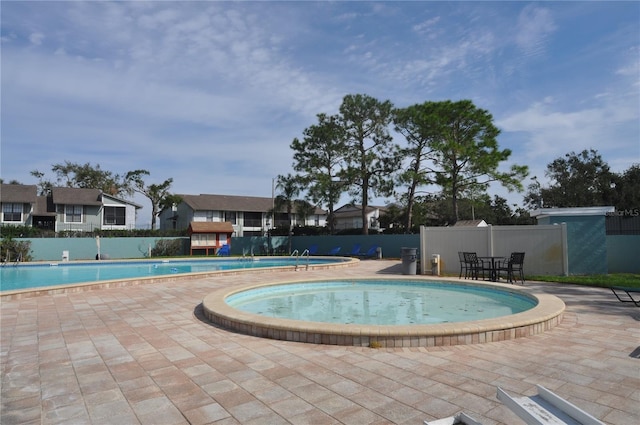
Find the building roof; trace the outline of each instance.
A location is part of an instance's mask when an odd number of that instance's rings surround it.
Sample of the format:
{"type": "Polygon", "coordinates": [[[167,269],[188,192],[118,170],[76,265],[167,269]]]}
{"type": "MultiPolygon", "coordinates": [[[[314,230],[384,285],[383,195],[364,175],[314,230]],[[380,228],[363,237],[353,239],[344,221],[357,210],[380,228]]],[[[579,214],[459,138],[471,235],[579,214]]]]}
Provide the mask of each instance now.
{"type": "Polygon", "coordinates": [[[103,205],[109,203],[105,200],[107,199],[111,199],[119,203],[123,203],[134,206],[136,209],[140,209],[144,207],[138,204],[131,201],[122,199],[105,193],[103,193],[102,196],[102,201],[103,205]]]}
{"type": "Polygon", "coordinates": [[[71,187],[55,187],[51,189],[53,203],[57,205],[87,205],[98,206],[102,205],[101,196],[101,191],[98,189],[70,188],[71,187]]]}
{"type": "Polygon", "coordinates": [[[37,198],[33,212],[34,216],[55,216],[56,214],[55,210],[55,206],[52,201],[52,198],[48,196],[37,196],[37,198]]]}
{"type": "Polygon", "coordinates": [[[7,203],[28,203],[32,204],[36,203],[37,197],[37,185],[4,184],[3,184],[0,186],[0,202],[7,203]]]}
{"type": "MultiPolygon", "coordinates": [[[[339,218],[354,217],[361,217],[362,213],[362,206],[353,204],[347,204],[340,207],[334,211],[334,215],[339,218]]],[[[386,212],[386,207],[373,206],[369,205],[366,209],[367,214],[372,212],[378,210],[382,213],[386,212]]]]}
{"type": "Polygon", "coordinates": [[[481,219],[477,219],[479,220],[459,220],[455,223],[453,227],[486,227],[487,223],[483,220],[481,219]]]}
{"type": "Polygon", "coordinates": [[[190,223],[188,230],[189,234],[198,233],[233,233],[234,231],[232,223],[228,222],[200,222],[194,221],[190,223]]]}
{"type": "Polygon", "coordinates": [[[100,206],[105,204],[105,198],[114,200],[120,203],[125,203],[133,206],[137,209],[143,208],[142,206],[131,201],[126,200],[104,193],[98,189],[77,188],[67,187],[54,187],[51,191],[51,197],[53,200],[53,204],[60,205],[64,205],[68,204],[73,205],[85,205],[100,206]]]}
{"type": "MultiPolygon", "coordinates": [[[[263,212],[273,210],[273,198],[261,197],[222,195],[207,194],[191,195],[180,194],[182,201],[195,211],[220,211],[263,212]]],[[[325,214],[325,211],[317,207],[314,214],[325,214]]]]}

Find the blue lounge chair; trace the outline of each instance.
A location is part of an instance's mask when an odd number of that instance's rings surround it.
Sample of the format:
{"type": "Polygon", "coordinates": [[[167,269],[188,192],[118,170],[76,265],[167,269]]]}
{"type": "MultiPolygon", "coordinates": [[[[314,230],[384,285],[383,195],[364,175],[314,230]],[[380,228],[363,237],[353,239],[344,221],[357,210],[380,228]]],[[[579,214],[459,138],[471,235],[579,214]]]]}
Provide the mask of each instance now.
{"type": "Polygon", "coordinates": [[[333,248],[328,252],[328,255],[334,256],[339,254],[338,253],[340,252],[341,248],[340,246],[337,246],[333,248]]]}
{"type": "Polygon", "coordinates": [[[357,243],[356,243],[353,248],[349,255],[352,256],[360,256],[361,254],[360,250],[361,244],[357,243]]]}
{"type": "Polygon", "coordinates": [[[377,245],[373,245],[364,253],[359,254],[358,256],[362,258],[373,258],[377,256],[379,247],[377,245]]]}
{"type": "Polygon", "coordinates": [[[224,245],[220,248],[218,250],[216,254],[218,256],[230,256],[230,245],[226,244],[227,245],[224,245]]]}
{"type": "Polygon", "coordinates": [[[308,248],[308,254],[311,255],[316,255],[318,252],[318,245],[316,244],[312,245],[308,248]]]}

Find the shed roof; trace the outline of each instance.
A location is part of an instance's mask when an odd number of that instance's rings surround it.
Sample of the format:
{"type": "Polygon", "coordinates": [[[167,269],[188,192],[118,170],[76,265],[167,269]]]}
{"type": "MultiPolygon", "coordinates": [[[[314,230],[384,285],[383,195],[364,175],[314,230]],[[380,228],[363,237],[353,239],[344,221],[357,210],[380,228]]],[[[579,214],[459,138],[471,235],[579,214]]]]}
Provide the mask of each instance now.
{"type": "Polygon", "coordinates": [[[26,203],[35,204],[37,197],[37,185],[6,184],[2,184],[0,188],[0,202],[7,203],[26,203]]]}
{"type": "Polygon", "coordinates": [[[228,222],[200,222],[194,221],[190,223],[188,231],[189,234],[198,233],[228,233],[230,234],[234,232],[232,223],[228,222]]]}

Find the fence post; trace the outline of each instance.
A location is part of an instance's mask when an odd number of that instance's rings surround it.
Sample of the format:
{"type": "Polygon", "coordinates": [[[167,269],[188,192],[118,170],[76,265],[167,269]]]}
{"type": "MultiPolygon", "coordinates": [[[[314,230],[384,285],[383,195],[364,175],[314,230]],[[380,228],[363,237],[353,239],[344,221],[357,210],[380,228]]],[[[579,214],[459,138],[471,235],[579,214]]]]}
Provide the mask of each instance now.
{"type": "Polygon", "coordinates": [[[486,255],[493,256],[494,254],[493,233],[493,229],[491,224],[490,223],[487,227],[486,238],[487,236],[487,248],[488,254],[486,255]]]}
{"type": "Polygon", "coordinates": [[[564,277],[569,275],[569,266],[568,251],[567,228],[567,223],[562,221],[561,225],[561,233],[562,255],[562,269],[564,277]]]}
{"type": "Polygon", "coordinates": [[[425,274],[425,267],[427,259],[427,228],[424,226],[420,226],[420,237],[419,242],[420,250],[419,248],[420,254],[420,269],[417,274],[425,274]]]}

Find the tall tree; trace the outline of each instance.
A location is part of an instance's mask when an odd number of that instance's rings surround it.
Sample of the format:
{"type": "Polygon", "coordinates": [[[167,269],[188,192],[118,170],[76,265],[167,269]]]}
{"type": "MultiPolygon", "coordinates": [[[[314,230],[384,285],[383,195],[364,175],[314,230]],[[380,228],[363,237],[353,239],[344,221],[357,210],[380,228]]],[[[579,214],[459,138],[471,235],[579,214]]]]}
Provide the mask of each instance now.
{"type": "Polygon", "coordinates": [[[615,199],[614,175],[610,170],[608,165],[596,150],[590,149],[579,153],[571,152],[548,163],[545,174],[550,181],[549,186],[543,187],[535,181],[529,186],[525,201],[529,206],[536,207],[544,206],[548,208],[596,206],[612,205],[615,199]]]}
{"type": "Polygon", "coordinates": [[[345,183],[340,179],[339,172],[343,169],[346,152],[346,145],[344,139],[344,133],[337,116],[328,116],[324,114],[317,114],[318,123],[307,128],[303,133],[305,137],[301,140],[295,138],[290,146],[294,153],[293,169],[299,173],[301,180],[306,186],[308,198],[316,205],[326,205],[328,212],[328,225],[330,234],[335,233],[334,209],[342,194],[345,190],[345,183]]]}
{"type": "Polygon", "coordinates": [[[615,199],[613,204],[618,211],[633,210],[638,211],[640,208],[640,164],[634,164],[624,172],[615,175],[613,179],[613,187],[615,199]]]}
{"type": "Polygon", "coordinates": [[[151,229],[155,230],[157,216],[162,208],[171,206],[180,202],[181,198],[177,195],[172,194],[168,191],[174,179],[170,178],[159,184],[153,184],[147,185],[144,180],[144,176],[148,176],[151,174],[146,170],[135,170],[127,173],[125,177],[126,181],[131,184],[132,190],[145,196],[151,203],[152,208],[151,221],[151,229]]]}
{"type": "Polygon", "coordinates": [[[466,192],[473,190],[497,181],[509,190],[523,190],[521,181],[528,173],[528,166],[512,165],[509,171],[503,173],[498,170],[500,163],[507,160],[512,152],[508,149],[499,150],[497,139],[500,131],[493,123],[493,118],[488,111],[478,108],[469,100],[462,100],[457,102],[448,101],[436,102],[427,102],[421,107],[426,115],[424,121],[436,125],[436,135],[430,144],[433,152],[431,157],[435,174],[435,181],[451,199],[455,219],[459,220],[458,198],[466,192]]]}
{"type": "Polygon", "coordinates": [[[350,193],[354,196],[359,196],[361,200],[362,216],[362,234],[366,235],[369,231],[369,224],[367,218],[367,210],[370,194],[388,196],[392,194],[394,186],[392,176],[398,169],[400,162],[399,147],[393,143],[388,128],[392,118],[392,104],[389,100],[382,102],[367,95],[358,94],[345,96],[340,107],[340,122],[343,128],[345,140],[347,146],[346,155],[347,166],[341,174],[350,185],[350,193]]]}
{"type": "Polygon", "coordinates": [[[409,160],[409,165],[399,176],[399,183],[407,185],[405,222],[406,232],[412,229],[413,211],[418,187],[432,183],[432,177],[433,169],[430,165],[431,156],[433,152],[431,145],[437,136],[437,122],[433,121],[428,104],[422,104],[394,110],[394,118],[395,130],[404,136],[407,141],[407,146],[401,150],[402,155],[409,160]]]}
{"type": "Polygon", "coordinates": [[[89,163],[81,164],[66,161],[62,164],[53,164],[52,169],[56,176],[55,182],[45,178],[45,174],[37,170],[31,171],[31,175],[39,179],[38,188],[41,195],[48,194],[53,186],[58,186],[97,189],[112,195],[129,196],[134,194],[126,178],[107,170],[102,170],[99,164],[93,165],[89,163]]]}

